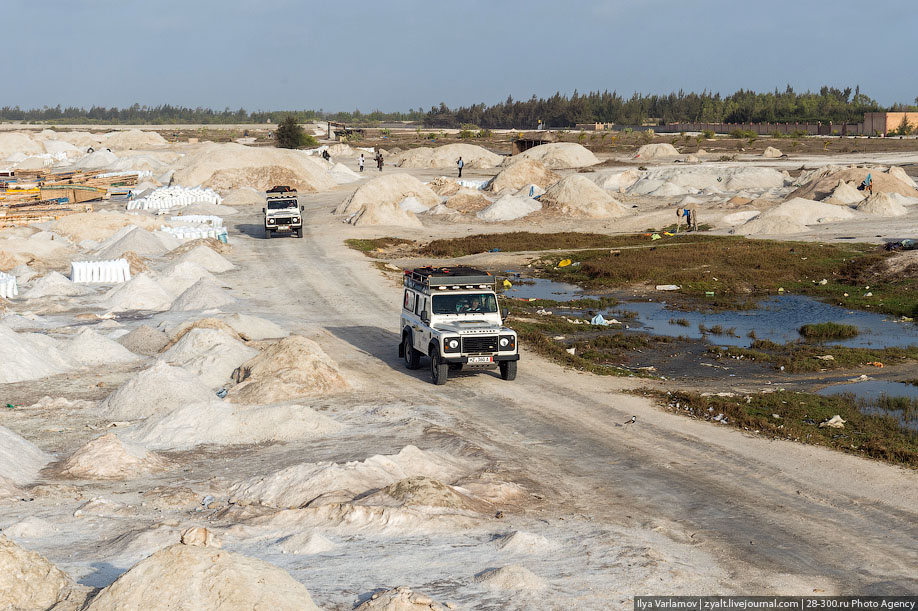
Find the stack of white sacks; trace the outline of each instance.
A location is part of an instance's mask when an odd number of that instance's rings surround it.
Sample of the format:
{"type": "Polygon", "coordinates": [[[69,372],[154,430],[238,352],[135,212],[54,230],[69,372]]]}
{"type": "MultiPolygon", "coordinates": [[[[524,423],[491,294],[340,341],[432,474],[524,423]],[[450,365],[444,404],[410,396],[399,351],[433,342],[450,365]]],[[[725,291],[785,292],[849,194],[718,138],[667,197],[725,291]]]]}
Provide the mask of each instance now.
{"type": "Polygon", "coordinates": [[[186,206],[201,202],[214,204],[218,205],[222,203],[222,197],[210,188],[203,189],[198,187],[188,188],[177,186],[158,188],[145,197],[128,202],[127,210],[140,209],[144,210],[159,209],[167,209],[186,206]]]}
{"type": "Polygon", "coordinates": [[[71,281],[75,283],[122,283],[131,280],[129,263],[125,258],[115,260],[71,262],[71,281]]]}
{"type": "Polygon", "coordinates": [[[4,298],[8,299],[14,296],[18,295],[18,291],[17,280],[15,276],[1,272],[0,273],[0,298],[4,298]]]}
{"type": "Polygon", "coordinates": [[[191,223],[209,224],[213,227],[218,228],[223,226],[223,220],[221,217],[212,215],[184,215],[180,216],[172,216],[170,221],[177,221],[191,223]]]}
{"type": "Polygon", "coordinates": [[[193,239],[214,238],[226,243],[227,241],[227,229],[224,227],[208,227],[202,226],[194,227],[190,226],[182,227],[175,227],[161,226],[160,230],[180,239],[193,239]]]}

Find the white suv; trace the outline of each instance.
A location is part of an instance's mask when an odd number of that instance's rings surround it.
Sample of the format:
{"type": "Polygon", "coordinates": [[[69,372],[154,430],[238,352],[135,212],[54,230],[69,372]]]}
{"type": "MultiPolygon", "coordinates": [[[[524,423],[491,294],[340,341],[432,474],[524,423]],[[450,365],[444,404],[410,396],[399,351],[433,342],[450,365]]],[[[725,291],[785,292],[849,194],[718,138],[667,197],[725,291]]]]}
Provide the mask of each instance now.
{"type": "Polygon", "coordinates": [[[439,385],[446,382],[449,371],[499,368],[503,380],[515,380],[519,358],[517,333],[503,325],[497,298],[494,288],[495,278],[485,271],[465,267],[445,268],[425,267],[405,272],[404,281],[403,307],[400,319],[400,333],[399,356],[403,358],[408,369],[419,369],[422,356],[429,356],[432,382],[439,385]]]}

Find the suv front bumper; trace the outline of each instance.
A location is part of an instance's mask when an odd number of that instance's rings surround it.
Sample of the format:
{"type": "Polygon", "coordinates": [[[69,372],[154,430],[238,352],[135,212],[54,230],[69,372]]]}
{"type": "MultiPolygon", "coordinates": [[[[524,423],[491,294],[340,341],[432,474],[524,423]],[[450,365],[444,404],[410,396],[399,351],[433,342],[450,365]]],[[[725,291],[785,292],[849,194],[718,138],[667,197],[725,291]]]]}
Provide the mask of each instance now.
{"type": "MultiPolygon", "coordinates": [[[[442,363],[451,364],[466,364],[470,361],[468,356],[456,356],[442,355],[440,359],[442,363]]],[[[508,354],[502,355],[498,354],[496,355],[480,355],[483,356],[492,356],[493,363],[497,363],[507,361],[516,361],[520,360],[520,354],[508,354]]]]}

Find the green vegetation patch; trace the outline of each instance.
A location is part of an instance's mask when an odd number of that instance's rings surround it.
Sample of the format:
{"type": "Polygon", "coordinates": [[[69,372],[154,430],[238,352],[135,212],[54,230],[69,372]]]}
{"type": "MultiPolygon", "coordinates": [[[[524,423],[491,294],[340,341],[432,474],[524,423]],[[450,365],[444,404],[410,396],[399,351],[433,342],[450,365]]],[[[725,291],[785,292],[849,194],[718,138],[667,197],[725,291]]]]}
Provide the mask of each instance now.
{"type": "Polygon", "coordinates": [[[853,325],[841,324],[833,322],[827,322],[823,323],[807,324],[800,327],[799,331],[800,335],[810,340],[823,341],[851,338],[857,336],[859,332],[858,328],[853,325]]]}
{"type": "Polygon", "coordinates": [[[752,342],[749,348],[735,347],[711,347],[709,352],[720,358],[742,358],[770,364],[789,373],[811,372],[823,370],[856,368],[876,364],[880,366],[918,360],[918,345],[904,348],[892,347],[877,349],[824,346],[796,343],[780,344],[766,340],[759,339],[752,342]]]}
{"type": "Polygon", "coordinates": [[[382,249],[383,250],[390,247],[405,244],[410,244],[414,243],[410,240],[392,237],[384,237],[380,238],[358,239],[346,239],[345,244],[352,249],[360,251],[365,254],[370,255],[382,249]]]}

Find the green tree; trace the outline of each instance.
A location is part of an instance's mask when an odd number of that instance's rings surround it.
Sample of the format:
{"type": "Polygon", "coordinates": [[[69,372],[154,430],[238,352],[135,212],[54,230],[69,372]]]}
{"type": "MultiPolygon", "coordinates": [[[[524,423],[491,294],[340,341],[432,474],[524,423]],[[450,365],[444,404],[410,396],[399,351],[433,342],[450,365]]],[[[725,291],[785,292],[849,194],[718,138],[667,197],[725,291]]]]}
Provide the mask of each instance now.
{"type": "Polygon", "coordinates": [[[280,148],[294,149],[304,146],[314,146],[318,143],[313,136],[306,134],[302,127],[298,124],[294,115],[288,114],[280,124],[276,131],[276,146],[280,148]]]}

